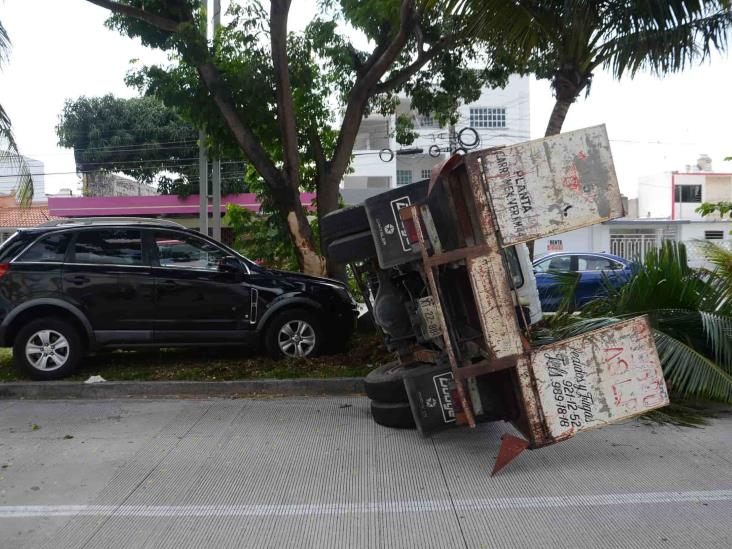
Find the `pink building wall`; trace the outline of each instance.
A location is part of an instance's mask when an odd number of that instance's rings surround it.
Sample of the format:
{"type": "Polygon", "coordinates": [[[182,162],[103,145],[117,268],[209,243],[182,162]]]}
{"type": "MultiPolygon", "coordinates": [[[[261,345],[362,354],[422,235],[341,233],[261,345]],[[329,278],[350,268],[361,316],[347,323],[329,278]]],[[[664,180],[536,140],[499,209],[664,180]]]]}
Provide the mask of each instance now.
{"type": "MultiPolygon", "coordinates": [[[[158,195],[156,196],[93,197],[48,197],[48,207],[50,215],[61,217],[123,216],[143,216],[180,215],[197,216],[199,209],[199,195],[191,195],[184,198],[173,195],[158,195]]],[[[232,203],[246,208],[254,212],[258,212],[260,207],[255,194],[251,193],[223,196],[221,200],[221,212],[225,213],[227,203],[232,203]]],[[[313,209],[312,202],[315,197],[315,193],[301,193],[301,204],[309,209],[313,209]]],[[[209,204],[209,213],[213,207],[209,204]]]]}

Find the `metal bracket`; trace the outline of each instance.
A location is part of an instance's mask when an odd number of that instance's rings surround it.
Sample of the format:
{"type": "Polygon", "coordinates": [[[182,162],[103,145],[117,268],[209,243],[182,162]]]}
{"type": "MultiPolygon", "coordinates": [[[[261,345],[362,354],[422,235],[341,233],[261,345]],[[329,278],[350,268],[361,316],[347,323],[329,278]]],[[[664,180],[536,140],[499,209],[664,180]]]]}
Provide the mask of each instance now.
{"type": "Polygon", "coordinates": [[[492,471],[490,476],[493,476],[512,461],[527,448],[531,445],[529,442],[521,438],[507,434],[501,436],[501,443],[500,450],[492,471]]]}

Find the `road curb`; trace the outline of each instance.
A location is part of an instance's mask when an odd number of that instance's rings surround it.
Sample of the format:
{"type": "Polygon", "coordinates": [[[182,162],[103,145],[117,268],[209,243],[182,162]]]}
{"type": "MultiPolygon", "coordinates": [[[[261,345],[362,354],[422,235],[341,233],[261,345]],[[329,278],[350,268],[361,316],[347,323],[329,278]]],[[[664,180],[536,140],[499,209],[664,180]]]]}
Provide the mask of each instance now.
{"type": "Polygon", "coordinates": [[[363,393],[363,378],[354,378],[303,379],[269,379],[226,381],[109,381],[91,384],[80,382],[57,381],[39,382],[14,382],[0,383],[0,399],[93,399],[116,398],[175,398],[198,397],[228,397],[341,395],[363,393]]]}

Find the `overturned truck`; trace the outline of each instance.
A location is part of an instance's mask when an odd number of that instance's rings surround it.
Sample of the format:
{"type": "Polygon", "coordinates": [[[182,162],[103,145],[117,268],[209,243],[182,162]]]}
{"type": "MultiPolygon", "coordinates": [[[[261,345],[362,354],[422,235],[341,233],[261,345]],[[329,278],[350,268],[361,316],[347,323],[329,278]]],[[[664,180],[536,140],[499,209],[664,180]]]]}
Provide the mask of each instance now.
{"type": "Polygon", "coordinates": [[[364,205],[341,210],[323,218],[320,231],[332,259],[350,264],[375,321],[398,360],[372,371],[365,382],[376,422],[393,427],[416,426],[424,436],[442,429],[499,420],[511,423],[524,438],[504,434],[494,473],[527,448],[537,448],[565,440],[578,432],[618,421],[668,404],[668,394],[647,317],[638,317],[544,346],[531,346],[530,329],[543,318],[526,242],[623,216],[623,210],[605,127],[599,126],[511,146],[487,149],[451,158],[433,169],[431,179],[392,189],[367,200],[364,205]]]}

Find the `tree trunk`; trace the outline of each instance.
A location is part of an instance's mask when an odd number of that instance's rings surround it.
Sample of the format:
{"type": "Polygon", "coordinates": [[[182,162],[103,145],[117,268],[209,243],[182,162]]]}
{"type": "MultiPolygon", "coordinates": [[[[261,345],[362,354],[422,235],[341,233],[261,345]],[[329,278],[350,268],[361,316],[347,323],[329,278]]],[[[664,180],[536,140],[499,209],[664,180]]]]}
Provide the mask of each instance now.
{"type": "Polygon", "coordinates": [[[561,130],[569,109],[573,101],[558,98],[556,101],[545,132],[545,137],[559,134],[561,130]]]}
{"type": "Polygon", "coordinates": [[[316,250],[312,233],[305,210],[301,205],[299,189],[286,188],[276,196],[276,203],[281,214],[286,222],[291,241],[294,246],[300,270],[306,274],[317,276],[327,276],[325,260],[316,250]]]}
{"type": "MultiPolygon", "coordinates": [[[[338,209],[340,190],[339,186],[341,177],[337,177],[331,171],[326,169],[326,174],[322,175],[318,180],[317,195],[318,196],[317,203],[318,219],[338,209]]],[[[346,265],[328,260],[327,263],[328,276],[345,282],[347,278],[346,265]]],[[[321,232],[320,241],[322,254],[327,258],[327,253],[321,232]]]]}

